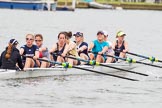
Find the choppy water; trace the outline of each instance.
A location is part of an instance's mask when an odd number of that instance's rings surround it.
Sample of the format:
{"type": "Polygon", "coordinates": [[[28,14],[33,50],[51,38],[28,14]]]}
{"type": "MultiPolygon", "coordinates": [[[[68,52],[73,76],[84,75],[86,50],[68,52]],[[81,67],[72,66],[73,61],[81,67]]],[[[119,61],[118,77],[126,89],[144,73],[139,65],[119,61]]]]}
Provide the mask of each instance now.
{"type": "MultiPolygon", "coordinates": [[[[130,77],[135,79],[139,79],[141,81],[134,82],[102,75],[93,75],[71,76],[61,76],[38,78],[33,79],[13,80],[6,80],[4,81],[0,80],[0,98],[1,108],[50,108],[59,107],[63,108],[67,107],[71,108],[82,107],[87,108],[91,107],[98,108],[131,108],[162,108],[162,70],[157,68],[150,67],[143,65],[133,70],[143,73],[146,73],[150,75],[149,77],[142,76],[134,74],[124,74],[125,77],[130,77]]],[[[107,30],[109,34],[109,38],[113,41],[117,30],[121,29],[125,31],[127,35],[126,39],[129,43],[130,51],[143,54],[143,55],[154,56],[162,60],[162,49],[161,44],[162,40],[161,35],[162,37],[162,20],[161,22],[162,15],[162,11],[119,10],[103,10],[83,9],[79,9],[74,12],[50,12],[36,11],[14,10],[10,10],[0,9],[0,52],[2,52],[7,44],[10,38],[15,38],[20,42],[19,46],[25,42],[25,35],[28,33],[43,33],[45,40],[45,44],[50,48],[57,39],[57,34],[61,31],[70,30],[74,32],[79,31],[83,32],[85,36],[85,40],[89,42],[96,38],[96,32],[99,30],[107,30]]]]}

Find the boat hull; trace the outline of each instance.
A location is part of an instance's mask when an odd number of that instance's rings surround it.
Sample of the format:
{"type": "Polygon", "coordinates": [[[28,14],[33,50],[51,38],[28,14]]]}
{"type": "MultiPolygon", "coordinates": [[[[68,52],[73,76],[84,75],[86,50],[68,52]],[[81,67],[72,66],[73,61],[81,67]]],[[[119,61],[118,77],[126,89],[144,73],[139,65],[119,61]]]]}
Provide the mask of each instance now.
{"type": "MultiPolygon", "coordinates": [[[[96,74],[95,72],[91,71],[87,71],[79,69],[73,68],[65,68],[58,66],[60,67],[48,68],[29,68],[25,70],[27,71],[18,71],[12,70],[0,69],[0,79],[9,79],[26,78],[41,77],[48,76],[53,76],[58,75],[56,76],[63,75],[81,75],[96,74]]],[[[83,66],[78,66],[78,67],[90,70],[93,70],[98,71],[104,73],[111,73],[120,71],[121,70],[112,69],[107,67],[97,66],[93,66],[81,65],[83,66]]],[[[106,64],[109,65],[114,66],[120,68],[122,68],[128,70],[135,68],[136,67],[128,64],[106,64]]]]}
{"type": "Polygon", "coordinates": [[[56,3],[55,2],[51,3],[50,3],[50,7],[49,4],[49,3],[45,2],[37,1],[0,1],[0,8],[13,9],[17,9],[32,10],[56,10],[56,3]]]}
{"type": "Polygon", "coordinates": [[[106,5],[95,2],[89,2],[88,4],[90,8],[101,9],[113,9],[115,8],[111,5],[106,5]]]}

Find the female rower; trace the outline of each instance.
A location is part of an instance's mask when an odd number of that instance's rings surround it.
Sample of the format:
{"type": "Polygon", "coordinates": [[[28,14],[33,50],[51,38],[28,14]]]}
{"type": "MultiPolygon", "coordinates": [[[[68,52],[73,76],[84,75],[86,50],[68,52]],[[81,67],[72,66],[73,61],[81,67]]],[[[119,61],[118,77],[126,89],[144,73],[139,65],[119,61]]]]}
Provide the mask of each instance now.
{"type": "Polygon", "coordinates": [[[115,52],[115,56],[118,56],[124,58],[126,57],[126,53],[128,50],[128,44],[124,39],[124,38],[126,35],[123,31],[119,31],[118,33],[117,31],[116,38],[117,38],[115,42],[114,42],[112,46],[115,52]]]}
{"type": "MultiPolygon", "coordinates": [[[[35,42],[39,49],[39,58],[48,59],[49,59],[49,55],[48,48],[43,45],[43,36],[40,34],[36,34],[35,37],[35,42]]],[[[44,68],[45,68],[49,67],[49,63],[44,61],[41,61],[41,66],[39,67],[44,68]]]]}
{"type": "Polygon", "coordinates": [[[20,51],[20,55],[24,56],[23,57],[23,61],[25,64],[24,69],[28,68],[39,67],[40,67],[40,62],[36,59],[39,58],[39,48],[35,45],[33,44],[34,40],[34,36],[31,34],[27,34],[26,37],[26,45],[21,46],[20,51]]]}
{"type": "Polygon", "coordinates": [[[60,32],[58,35],[58,42],[57,43],[53,45],[52,49],[49,51],[51,55],[51,60],[57,61],[60,62],[65,62],[65,58],[64,58],[61,56],[60,56],[64,51],[66,46],[67,48],[68,46],[66,43],[66,33],[64,32],[60,32]]]}
{"type": "MultiPolygon", "coordinates": [[[[75,41],[77,46],[77,50],[78,54],[80,57],[81,58],[85,60],[89,60],[88,51],[88,44],[85,42],[84,41],[83,33],[79,32],[77,32],[73,35],[75,36],[75,41]]],[[[81,62],[81,64],[85,64],[85,62],[81,62]]]]}
{"type": "MultiPolygon", "coordinates": [[[[109,45],[108,52],[107,50],[106,55],[114,56],[114,51],[112,47],[112,43],[108,40],[108,33],[105,31],[103,31],[104,35],[104,39],[109,45]]],[[[114,58],[112,57],[107,56],[106,64],[107,63],[112,63],[114,60],[114,58]]]]}
{"type": "MultiPolygon", "coordinates": [[[[65,32],[66,39],[66,43],[68,46],[67,48],[66,46],[64,53],[63,51],[62,56],[66,56],[64,55],[68,56],[71,56],[77,58],[79,57],[77,50],[77,46],[76,46],[75,42],[74,42],[70,40],[72,36],[72,32],[65,32]]],[[[67,62],[72,65],[79,65],[80,63],[80,61],[74,59],[68,58],[67,57],[67,62]]]]}
{"type": "Polygon", "coordinates": [[[89,54],[91,60],[96,60],[96,62],[101,62],[101,63],[105,62],[106,58],[106,56],[105,55],[101,55],[103,54],[107,53],[105,52],[108,51],[109,44],[104,40],[104,32],[102,31],[98,31],[97,34],[97,40],[94,40],[94,41],[90,43],[89,48],[88,50],[91,51],[92,49],[92,53],[89,54]]]}
{"type": "Polygon", "coordinates": [[[15,39],[11,39],[9,42],[8,46],[5,51],[2,52],[0,59],[0,67],[3,69],[10,69],[15,70],[19,69],[23,70],[23,66],[24,67],[22,63],[21,56],[19,53],[19,50],[15,47],[17,47],[18,41],[15,39]],[[15,65],[18,64],[18,67],[15,65]]]}

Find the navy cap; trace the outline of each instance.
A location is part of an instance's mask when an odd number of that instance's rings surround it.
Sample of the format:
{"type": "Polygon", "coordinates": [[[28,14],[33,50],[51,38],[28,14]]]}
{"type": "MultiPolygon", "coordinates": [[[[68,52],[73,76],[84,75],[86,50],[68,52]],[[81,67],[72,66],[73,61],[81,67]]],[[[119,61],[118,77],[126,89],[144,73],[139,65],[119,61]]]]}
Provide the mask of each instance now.
{"type": "Polygon", "coordinates": [[[76,36],[82,36],[83,38],[83,33],[79,32],[77,32],[73,35],[76,36]]]}
{"type": "Polygon", "coordinates": [[[8,42],[11,43],[13,45],[19,44],[17,43],[19,42],[15,39],[12,39],[8,42]]]}
{"type": "Polygon", "coordinates": [[[103,31],[99,31],[98,30],[97,35],[102,34],[104,35],[104,32],[103,31]]]}

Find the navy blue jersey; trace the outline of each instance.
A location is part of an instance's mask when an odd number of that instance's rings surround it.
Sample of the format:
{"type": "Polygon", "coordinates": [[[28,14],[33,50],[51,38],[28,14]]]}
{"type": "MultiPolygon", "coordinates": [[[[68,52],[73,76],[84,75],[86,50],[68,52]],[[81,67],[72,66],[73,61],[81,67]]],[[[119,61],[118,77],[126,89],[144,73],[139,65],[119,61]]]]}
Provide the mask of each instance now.
{"type": "Polygon", "coordinates": [[[83,53],[87,55],[88,55],[88,44],[86,42],[82,42],[78,47],[77,45],[77,49],[78,49],[85,45],[86,47],[87,45],[87,49],[83,50],[83,51],[78,53],[79,57],[81,53],[83,53]]]}
{"type": "Polygon", "coordinates": [[[121,52],[125,49],[124,42],[125,41],[123,41],[121,46],[119,47],[118,43],[118,39],[116,42],[117,44],[115,47],[115,56],[119,56],[120,55],[120,51],[121,52]]]}
{"type": "MultiPolygon", "coordinates": [[[[35,55],[35,51],[39,51],[39,49],[36,45],[32,45],[32,47],[28,47],[27,45],[24,45],[20,47],[24,49],[24,51],[23,55],[28,56],[34,56],[35,55]]],[[[24,59],[24,58],[23,57],[23,59],[24,59]]]]}

